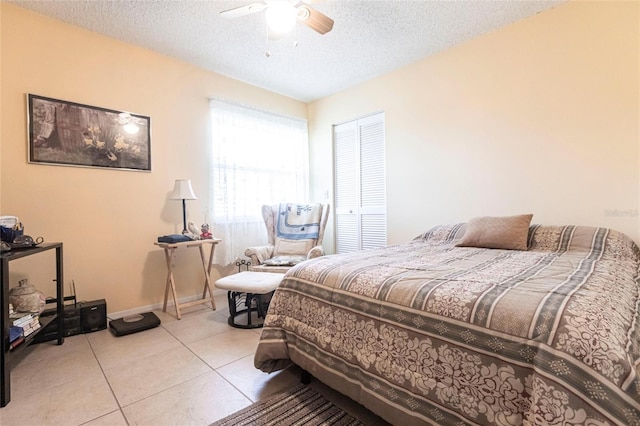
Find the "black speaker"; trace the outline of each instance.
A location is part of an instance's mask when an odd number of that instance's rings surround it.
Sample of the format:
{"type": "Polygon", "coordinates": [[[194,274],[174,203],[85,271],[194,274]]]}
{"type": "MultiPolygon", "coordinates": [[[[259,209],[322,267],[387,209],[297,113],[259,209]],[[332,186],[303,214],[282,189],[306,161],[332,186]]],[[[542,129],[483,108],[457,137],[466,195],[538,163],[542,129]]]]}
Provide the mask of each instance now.
{"type": "Polygon", "coordinates": [[[85,302],[81,302],[78,304],[80,308],[80,320],[82,329],[84,333],[92,332],[105,329],[107,328],[107,316],[106,299],[101,299],[99,300],[85,302]]]}
{"type": "MultiPolygon", "coordinates": [[[[80,307],[75,304],[65,305],[62,318],[63,326],[63,336],[67,337],[84,333],[81,327],[80,307]]],[[[48,323],[35,337],[34,341],[37,343],[53,340],[58,338],[58,321],[55,320],[48,323]]],[[[56,308],[49,308],[42,312],[41,317],[45,317],[56,314],[56,308]]]]}

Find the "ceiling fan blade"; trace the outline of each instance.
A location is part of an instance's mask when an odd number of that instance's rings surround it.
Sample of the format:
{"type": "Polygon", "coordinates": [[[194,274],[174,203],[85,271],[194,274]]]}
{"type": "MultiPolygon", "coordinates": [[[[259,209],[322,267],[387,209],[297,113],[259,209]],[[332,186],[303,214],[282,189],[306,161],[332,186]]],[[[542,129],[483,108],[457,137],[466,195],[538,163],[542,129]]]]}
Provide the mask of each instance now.
{"type": "Polygon", "coordinates": [[[303,3],[298,6],[298,18],[301,22],[322,35],[328,32],[333,28],[334,22],[331,18],[303,3]]]}
{"type": "Polygon", "coordinates": [[[251,4],[227,10],[220,12],[220,15],[226,18],[230,19],[239,17],[263,11],[267,6],[267,2],[257,2],[251,4]]]}

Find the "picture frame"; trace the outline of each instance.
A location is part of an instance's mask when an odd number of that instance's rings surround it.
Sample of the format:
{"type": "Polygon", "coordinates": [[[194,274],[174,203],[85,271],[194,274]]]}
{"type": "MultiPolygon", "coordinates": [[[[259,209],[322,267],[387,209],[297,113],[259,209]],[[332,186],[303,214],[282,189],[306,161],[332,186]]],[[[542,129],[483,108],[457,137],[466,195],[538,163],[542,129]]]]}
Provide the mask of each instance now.
{"type": "Polygon", "coordinates": [[[31,94],[27,94],[28,158],[29,163],[40,164],[113,169],[151,172],[151,128],[150,117],[134,113],[93,106],[31,94]]]}

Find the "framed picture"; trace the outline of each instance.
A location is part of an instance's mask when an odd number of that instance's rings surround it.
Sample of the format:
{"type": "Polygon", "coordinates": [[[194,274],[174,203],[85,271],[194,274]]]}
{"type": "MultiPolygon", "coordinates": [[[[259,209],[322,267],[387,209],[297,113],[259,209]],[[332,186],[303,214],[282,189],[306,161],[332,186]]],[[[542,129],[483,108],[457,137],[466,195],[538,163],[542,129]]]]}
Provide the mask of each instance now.
{"type": "Polygon", "coordinates": [[[28,94],[27,98],[28,122],[28,163],[104,168],[126,170],[151,171],[150,130],[150,118],[142,115],[28,94]]]}

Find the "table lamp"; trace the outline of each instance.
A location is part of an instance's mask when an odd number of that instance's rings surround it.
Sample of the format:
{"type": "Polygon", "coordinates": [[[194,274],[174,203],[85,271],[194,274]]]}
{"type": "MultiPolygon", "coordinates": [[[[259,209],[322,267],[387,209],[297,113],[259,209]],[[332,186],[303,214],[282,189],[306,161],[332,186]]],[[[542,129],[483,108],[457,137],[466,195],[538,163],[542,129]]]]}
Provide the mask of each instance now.
{"type": "Polygon", "coordinates": [[[179,179],[175,181],[174,189],[169,198],[173,200],[182,200],[183,216],[183,229],[182,233],[184,234],[188,233],[187,229],[186,218],[186,205],[185,200],[193,200],[197,199],[194,193],[189,179],[179,179]]]}

